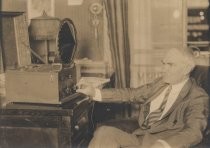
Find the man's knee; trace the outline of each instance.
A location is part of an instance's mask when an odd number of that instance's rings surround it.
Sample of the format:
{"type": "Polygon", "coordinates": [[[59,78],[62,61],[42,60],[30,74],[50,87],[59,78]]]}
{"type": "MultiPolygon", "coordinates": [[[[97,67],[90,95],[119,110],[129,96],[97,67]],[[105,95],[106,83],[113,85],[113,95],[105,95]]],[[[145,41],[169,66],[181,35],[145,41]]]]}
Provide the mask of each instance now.
{"type": "Polygon", "coordinates": [[[97,128],[95,132],[94,131],[94,136],[103,136],[101,135],[105,136],[109,136],[114,133],[112,132],[116,129],[114,127],[108,126],[102,126],[98,128],[97,128]]]}
{"type": "Polygon", "coordinates": [[[118,147],[116,141],[116,137],[119,137],[120,135],[117,136],[117,135],[119,132],[120,131],[116,128],[109,126],[100,126],[102,127],[98,127],[94,133],[94,136],[89,145],[89,148],[108,147],[106,146],[111,147],[118,147]]]}

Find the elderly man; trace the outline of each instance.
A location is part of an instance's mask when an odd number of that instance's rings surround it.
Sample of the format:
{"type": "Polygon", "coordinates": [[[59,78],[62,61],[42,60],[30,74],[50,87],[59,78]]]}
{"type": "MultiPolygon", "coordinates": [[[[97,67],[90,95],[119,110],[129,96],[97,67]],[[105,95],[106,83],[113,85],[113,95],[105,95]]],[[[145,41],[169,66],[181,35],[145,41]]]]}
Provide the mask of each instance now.
{"type": "Polygon", "coordinates": [[[176,148],[189,147],[198,144],[202,139],[202,133],[205,129],[207,125],[208,109],[208,100],[209,98],[205,91],[197,85],[194,79],[188,76],[195,66],[193,55],[190,48],[185,49],[172,49],[168,52],[163,60],[163,67],[164,73],[162,77],[149,84],[137,88],[123,89],[107,89],[97,90],[89,86],[79,90],[78,91],[86,94],[92,96],[93,100],[98,101],[113,101],[111,102],[119,101],[123,102],[126,101],[135,102],[140,104],[140,112],[138,121],[139,123],[139,128],[134,131],[130,134],[116,128],[107,126],[103,126],[97,129],[89,145],[90,148],[112,148],[125,147],[154,148],[176,148]]]}

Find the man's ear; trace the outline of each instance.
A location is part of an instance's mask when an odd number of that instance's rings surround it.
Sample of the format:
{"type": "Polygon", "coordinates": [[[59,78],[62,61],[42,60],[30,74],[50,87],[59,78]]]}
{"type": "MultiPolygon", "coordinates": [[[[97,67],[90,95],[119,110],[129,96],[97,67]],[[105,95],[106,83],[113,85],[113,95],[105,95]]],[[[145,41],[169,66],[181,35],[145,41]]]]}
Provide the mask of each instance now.
{"type": "Polygon", "coordinates": [[[183,73],[186,75],[189,75],[192,70],[192,66],[189,64],[185,65],[185,68],[183,69],[183,73]]]}

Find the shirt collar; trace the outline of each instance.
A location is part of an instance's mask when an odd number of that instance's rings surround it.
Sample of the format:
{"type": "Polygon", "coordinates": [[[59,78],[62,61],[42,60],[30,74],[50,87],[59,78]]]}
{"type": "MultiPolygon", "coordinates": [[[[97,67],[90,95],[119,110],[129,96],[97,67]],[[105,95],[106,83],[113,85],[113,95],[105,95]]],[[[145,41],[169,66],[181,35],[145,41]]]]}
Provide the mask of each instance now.
{"type": "Polygon", "coordinates": [[[180,82],[176,84],[174,84],[172,85],[172,89],[179,88],[181,87],[181,89],[184,85],[189,79],[189,77],[180,82]]]}

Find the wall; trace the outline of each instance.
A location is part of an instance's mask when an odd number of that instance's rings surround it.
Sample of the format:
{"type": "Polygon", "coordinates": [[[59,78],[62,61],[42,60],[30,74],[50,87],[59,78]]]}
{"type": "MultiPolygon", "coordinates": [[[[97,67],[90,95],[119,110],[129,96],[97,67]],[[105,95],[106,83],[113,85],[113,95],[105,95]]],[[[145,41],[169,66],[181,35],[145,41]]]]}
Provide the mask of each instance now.
{"type": "Polygon", "coordinates": [[[96,2],[100,2],[102,0],[84,0],[82,4],[83,5],[67,5],[67,0],[55,0],[55,16],[61,19],[65,18],[69,18],[72,19],[75,25],[77,30],[78,46],[78,53],[76,57],[79,58],[84,58],[86,57],[93,60],[103,60],[103,51],[104,53],[103,46],[103,13],[100,14],[99,17],[100,22],[98,30],[99,38],[99,44],[100,46],[98,50],[97,45],[97,41],[95,40],[94,31],[91,20],[92,15],[90,14],[89,7],[92,3],[96,2]]]}
{"type": "Polygon", "coordinates": [[[1,5],[0,3],[1,9],[1,11],[10,11],[15,12],[20,11],[24,12],[22,11],[26,11],[27,5],[27,0],[1,0],[1,5]]]}

